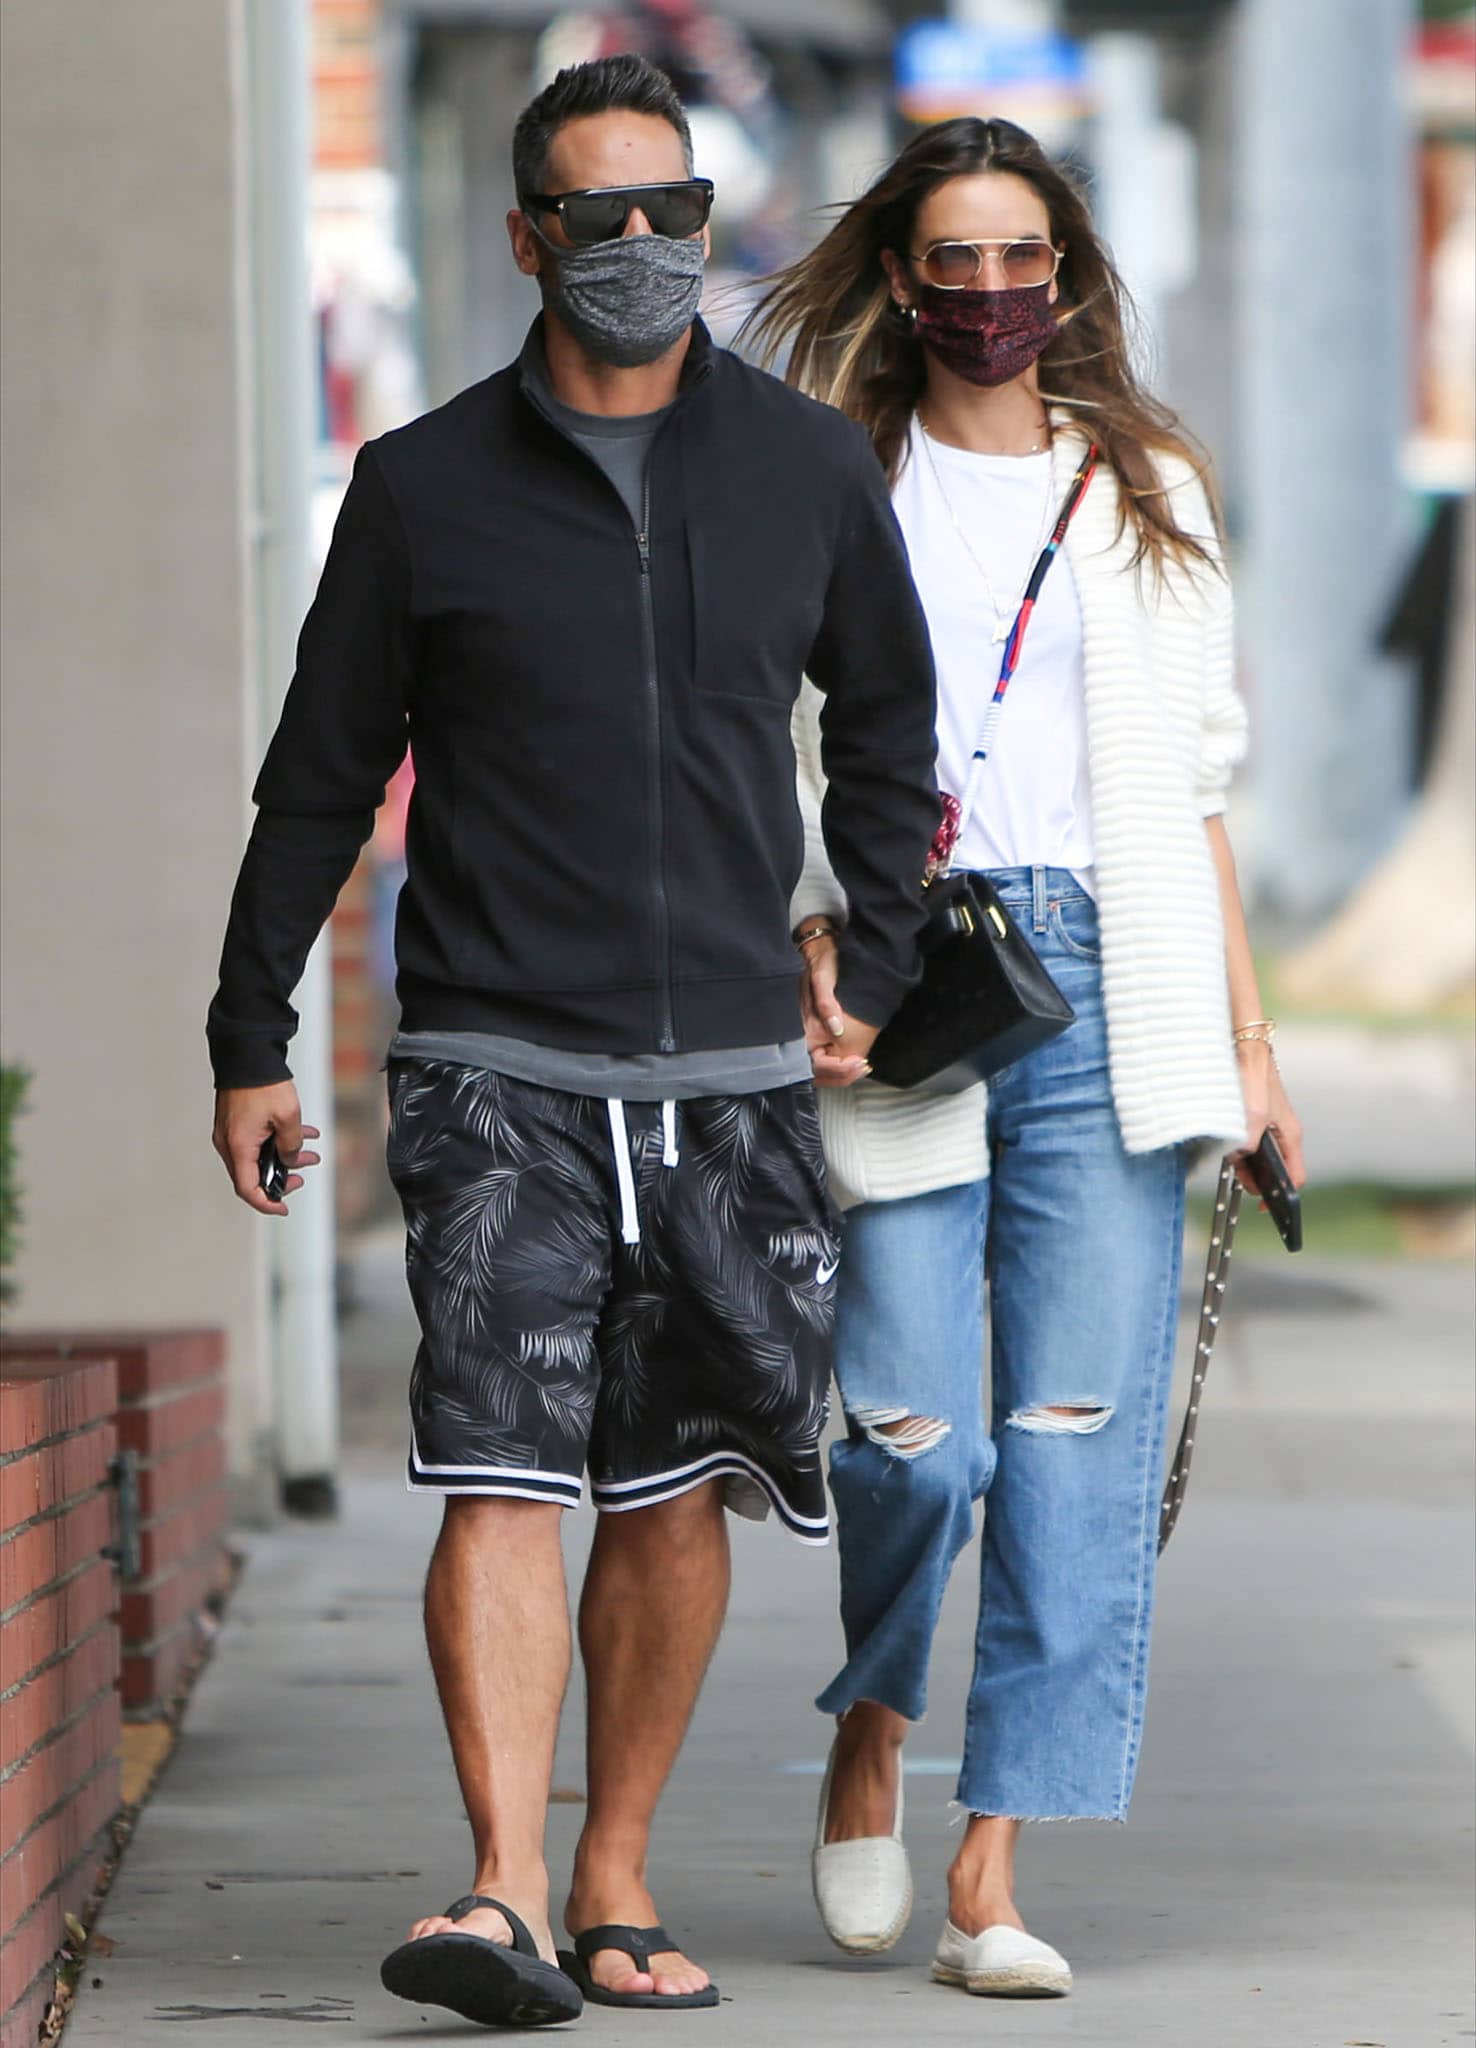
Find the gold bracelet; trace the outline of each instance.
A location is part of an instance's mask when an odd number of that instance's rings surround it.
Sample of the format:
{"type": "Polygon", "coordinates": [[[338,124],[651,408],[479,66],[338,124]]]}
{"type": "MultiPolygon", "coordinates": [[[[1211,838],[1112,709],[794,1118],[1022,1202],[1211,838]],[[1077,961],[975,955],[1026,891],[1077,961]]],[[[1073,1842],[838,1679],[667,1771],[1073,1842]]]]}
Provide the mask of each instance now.
{"type": "Polygon", "coordinates": [[[1262,1019],[1232,1031],[1232,1043],[1237,1046],[1249,1043],[1263,1043],[1274,1053],[1276,1034],[1275,1019],[1262,1019]]]}
{"type": "Polygon", "coordinates": [[[832,924],[816,925],[807,930],[796,933],[794,939],[796,948],[801,950],[807,945],[821,938],[836,938],[838,929],[832,924]]]}

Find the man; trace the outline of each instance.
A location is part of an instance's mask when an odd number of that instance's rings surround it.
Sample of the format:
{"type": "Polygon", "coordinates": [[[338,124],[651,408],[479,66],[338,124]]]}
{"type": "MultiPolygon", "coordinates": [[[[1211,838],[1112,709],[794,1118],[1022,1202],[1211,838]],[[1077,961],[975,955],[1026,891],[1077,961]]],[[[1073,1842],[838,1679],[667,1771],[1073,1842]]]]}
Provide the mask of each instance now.
{"type": "Polygon", "coordinates": [[[270,1135],[295,1174],[315,1163],[286,1063],[291,991],[409,741],[417,768],[397,937],[402,1027],[390,1051],[390,1166],[407,1214],[410,1284],[423,1331],[412,1380],[411,1487],[446,1497],[426,1593],[426,1634],[476,1851],[472,1891],[386,1959],[388,1988],[496,2025],[570,2018],[585,1996],[616,2003],[716,2003],[716,1987],[661,1932],[645,1875],[649,1828],[722,1622],[729,1572],[724,1502],[823,1542],[827,1525],[817,1441],[826,1413],[834,1226],[826,1194],[787,907],[802,855],[789,713],[805,668],[826,693],[827,847],[850,900],[827,1064],[849,1078],[916,972],[917,881],[936,822],[931,657],[881,473],[860,430],[715,348],[698,318],[711,188],[692,178],[688,124],[668,79],[629,55],[567,70],[526,110],[515,133],[512,249],[544,303],[519,362],[360,453],[256,794],[259,811],[235,894],[209,1030],[218,1092],[216,1140],[241,1198],[264,1215],[287,1213],[258,1187],[258,1151],[270,1135]],[[558,1519],[578,1499],[586,1461],[600,1517],[578,1619],[588,1682],[588,1809],[563,1918],[577,1950],[555,1964],[542,1836],[555,1734],[570,1658],[558,1519]]]}

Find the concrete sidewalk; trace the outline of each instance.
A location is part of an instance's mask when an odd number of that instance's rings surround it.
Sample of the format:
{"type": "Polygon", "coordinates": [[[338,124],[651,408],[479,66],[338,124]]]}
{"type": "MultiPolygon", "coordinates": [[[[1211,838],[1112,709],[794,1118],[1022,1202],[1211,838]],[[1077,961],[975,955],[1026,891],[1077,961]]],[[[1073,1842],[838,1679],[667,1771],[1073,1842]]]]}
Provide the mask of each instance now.
{"type": "MultiPolygon", "coordinates": [[[[1053,2042],[1186,2048],[1425,2048],[1472,2039],[1471,1275],[1445,1266],[1241,1269],[1210,1400],[1191,1499],[1167,1560],[1144,1766],[1131,1827],[1041,1827],[1028,1837],[1021,1895],[1033,1924],[1072,1957],[1080,1988],[1068,2002],[1023,2006],[973,1999],[928,1983],[925,1969],[941,1918],[974,1591],[967,1561],[956,1576],[934,1660],[933,1713],[912,1744],[908,1834],[919,1886],[914,1923],[893,1955],[863,1966],[827,1948],[808,1896],[807,1857],[826,1728],[807,1703],[837,1659],[833,1553],[802,1552],[770,1528],[738,1527],[733,1613],[665,1808],[653,1875],[665,1918],[722,1983],[719,2011],[666,2017],[589,2010],[577,2031],[588,2044],[745,2044],[1053,2042]]],[[[404,1493],[390,1453],[372,1447],[397,1422],[408,1332],[394,1274],[380,1273],[346,1338],[356,1451],[344,1518],[335,1527],[289,1526],[250,1541],[251,1561],[170,1767],[137,1832],[101,1924],[118,1948],[87,1971],[70,2048],[153,2048],[170,2040],[275,2048],[342,2024],[344,2043],[489,2038],[459,2021],[391,2001],[377,1986],[377,1961],[412,1918],[465,1888],[468,1850],[419,1638],[418,1590],[436,1511],[404,1493]]],[[[566,1874],[581,1807],[554,1805],[548,1843],[556,1887],[566,1874]]],[[[578,1699],[567,1714],[555,1782],[579,1788],[578,1699]]],[[[569,1518],[571,1567],[577,1571],[589,1524],[569,1518]]]]}

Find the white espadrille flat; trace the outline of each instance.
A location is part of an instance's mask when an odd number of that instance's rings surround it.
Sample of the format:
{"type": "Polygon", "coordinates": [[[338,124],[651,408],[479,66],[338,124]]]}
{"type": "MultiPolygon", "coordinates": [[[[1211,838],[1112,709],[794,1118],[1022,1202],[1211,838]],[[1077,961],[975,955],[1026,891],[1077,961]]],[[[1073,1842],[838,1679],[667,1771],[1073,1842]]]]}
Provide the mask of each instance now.
{"type": "Polygon", "coordinates": [[[825,1837],[834,1761],[833,1747],[821,1787],[812,1869],[813,1892],[822,1922],[831,1940],[847,1954],[859,1956],[881,1953],[893,1947],[908,1924],[913,1902],[912,1876],[902,1834],[904,1805],[900,1771],[893,1829],[891,1835],[827,1843],[825,1837]]]}
{"type": "Polygon", "coordinates": [[[945,1925],[930,1973],[935,1981],[962,1988],[973,1994],[1012,1997],[1064,1996],[1072,1990],[1072,1973],[1064,1957],[1048,1944],[1016,1928],[997,1924],[972,1937],[965,1934],[949,1920],[945,1925]]]}

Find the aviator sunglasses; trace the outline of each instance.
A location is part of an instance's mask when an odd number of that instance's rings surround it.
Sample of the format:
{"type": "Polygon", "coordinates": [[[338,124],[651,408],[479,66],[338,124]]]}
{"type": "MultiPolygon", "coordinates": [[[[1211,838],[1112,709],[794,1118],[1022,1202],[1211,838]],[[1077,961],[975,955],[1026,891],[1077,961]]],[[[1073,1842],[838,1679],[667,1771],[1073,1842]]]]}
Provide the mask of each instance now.
{"type": "Polygon", "coordinates": [[[1007,289],[1038,286],[1054,278],[1065,253],[1044,239],[1025,238],[1015,240],[939,241],[912,257],[926,282],[944,290],[966,289],[977,284],[983,270],[985,250],[997,251],[1007,289]]]}
{"type": "Polygon", "coordinates": [[[623,236],[632,210],[642,211],[656,235],[673,239],[690,239],[707,224],[715,190],[709,179],[697,178],[676,182],[589,189],[558,194],[527,193],[522,197],[522,208],[556,214],[571,245],[590,246],[623,236]]]}

